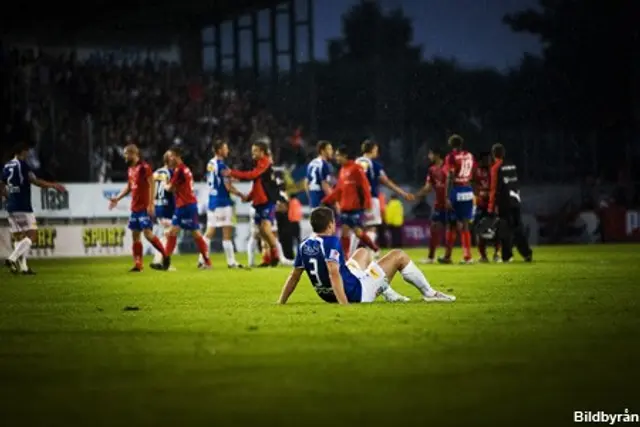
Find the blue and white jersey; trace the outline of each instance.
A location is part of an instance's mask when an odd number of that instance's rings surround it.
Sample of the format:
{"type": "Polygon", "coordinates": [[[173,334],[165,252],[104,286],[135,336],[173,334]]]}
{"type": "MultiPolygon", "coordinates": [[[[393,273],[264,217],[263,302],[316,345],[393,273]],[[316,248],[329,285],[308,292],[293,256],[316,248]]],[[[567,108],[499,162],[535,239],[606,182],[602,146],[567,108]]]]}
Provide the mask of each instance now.
{"type": "Polygon", "coordinates": [[[351,272],[346,265],[340,243],[339,238],[335,236],[324,236],[312,235],[301,243],[298,249],[294,263],[294,268],[300,268],[305,270],[316,292],[324,301],[332,303],[338,302],[334,295],[327,266],[327,262],[333,262],[339,264],[339,271],[342,278],[345,293],[349,302],[353,303],[357,303],[361,302],[362,294],[362,287],[360,282],[351,272]]]}
{"type": "Polygon", "coordinates": [[[322,182],[329,182],[333,171],[333,169],[330,163],[318,156],[307,165],[306,174],[306,178],[308,182],[308,186],[310,198],[310,207],[314,208],[319,206],[322,199],[325,195],[322,186],[322,182]]]}
{"type": "Polygon", "coordinates": [[[231,206],[234,204],[226,187],[226,179],[221,172],[228,168],[221,159],[214,157],[208,162],[207,169],[207,182],[209,189],[209,200],[208,209],[213,211],[217,208],[231,206]]]}
{"type": "Polygon", "coordinates": [[[372,197],[376,198],[379,196],[380,180],[381,177],[386,176],[386,174],[381,164],[375,160],[362,156],[364,157],[357,158],[356,163],[362,167],[368,179],[371,189],[371,193],[372,197]]]}
{"type": "Polygon", "coordinates": [[[14,159],[4,165],[2,172],[2,182],[6,185],[6,189],[8,194],[7,204],[6,208],[8,213],[19,212],[32,213],[33,211],[31,200],[31,181],[34,175],[26,161],[14,159]]]}
{"type": "Polygon", "coordinates": [[[175,209],[175,198],[172,192],[165,191],[165,185],[171,180],[172,174],[172,170],[166,167],[161,167],[154,172],[153,177],[155,184],[155,198],[154,202],[155,208],[155,213],[157,218],[170,218],[173,216],[175,209]]]}

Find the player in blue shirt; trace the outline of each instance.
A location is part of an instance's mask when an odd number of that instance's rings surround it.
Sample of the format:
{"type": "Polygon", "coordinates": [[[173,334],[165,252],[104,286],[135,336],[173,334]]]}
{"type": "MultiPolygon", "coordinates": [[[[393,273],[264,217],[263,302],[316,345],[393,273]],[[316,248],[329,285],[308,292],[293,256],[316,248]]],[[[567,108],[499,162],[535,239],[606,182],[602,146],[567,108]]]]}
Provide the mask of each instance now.
{"type": "MultiPolygon", "coordinates": [[[[173,171],[168,165],[168,152],[163,155],[163,167],[156,170],[153,174],[153,178],[155,185],[155,196],[154,200],[155,216],[157,223],[156,234],[160,236],[163,247],[166,247],[168,233],[171,227],[171,223],[175,208],[175,198],[173,193],[166,191],[165,186],[171,179],[173,171]]],[[[155,252],[153,263],[158,269],[162,264],[163,259],[161,253],[157,251],[155,252]]]]}
{"type": "Polygon", "coordinates": [[[26,161],[29,151],[29,146],[21,143],[14,151],[15,157],[4,165],[0,182],[0,197],[6,200],[6,206],[10,231],[13,241],[16,242],[14,250],[4,264],[14,273],[35,274],[27,265],[26,258],[36,237],[37,225],[31,202],[31,184],[44,188],[52,188],[60,192],[66,191],[62,185],[42,180],[36,177],[26,161]]]}
{"type": "MultiPolygon", "coordinates": [[[[382,225],[382,218],[381,203],[379,198],[380,194],[380,186],[384,185],[403,198],[408,201],[414,201],[414,196],[406,192],[401,188],[387,176],[382,166],[377,160],[379,156],[379,145],[375,142],[370,140],[366,140],[361,147],[362,156],[356,159],[356,163],[360,165],[364,170],[370,184],[372,199],[371,208],[365,212],[365,220],[364,225],[369,238],[375,243],[377,243],[377,228],[382,225]]],[[[359,241],[352,239],[352,252],[359,241]]]]}
{"type": "MultiPolygon", "coordinates": [[[[230,195],[235,195],[243,199],[246,197],[232,185],[229,179],[224,176],[222,172],[229,169],[224,162],[229,154],[229,148],[226,141],[219,140],[214,143],[213,151],[215,156],[208,162],[206,175],[209,189],[209,198],[207,216],[207,227],[204,239],[209,248],[211,240],[214,236],[217,227],[222,228],[222,244],[228,267],[231,268],[243,268],[243,266],[236,261],[235,257],[233,241],[234,217],[234,202],[230,195]]],[[[202,258],[198,262],[203,263],[202,258]]]]}
{"type": "Polygon", "coordinates": [[[321,200],[331,192],[331,177],[333,170],[330,162],[333,157],[333,149],[332,144],[328,141],[319,141],[317,145],[318,156],[309,163],[306,170],[305,187],[310,207],[315,208],[321,205],[321,200]]]}
{"type": "Polygon", "coordinates": [[[351,258],[345,262],[339,239],[335,236],[336,226],[333,211],[325,207],[319,207],[312,211],[310,220],[313,234],[301,244],[297,253],[293,270],[285,283],[279,300],[279,304],[285,304],[298,285],[304,270],[318,296],[326,302],[344,304],[373,302],[380,293],[388,302],[404,302],[410,300],[391,289],[389,283],[398,271],[405,281],[413,285],[421,292],[423,300],[429,302],[455,302],[455,297],[446,295],[432,289],[424,275],[402,250],[392,250],[377,262],[372,261],[371,252],[365,249],[358,249],[351,258]]]}

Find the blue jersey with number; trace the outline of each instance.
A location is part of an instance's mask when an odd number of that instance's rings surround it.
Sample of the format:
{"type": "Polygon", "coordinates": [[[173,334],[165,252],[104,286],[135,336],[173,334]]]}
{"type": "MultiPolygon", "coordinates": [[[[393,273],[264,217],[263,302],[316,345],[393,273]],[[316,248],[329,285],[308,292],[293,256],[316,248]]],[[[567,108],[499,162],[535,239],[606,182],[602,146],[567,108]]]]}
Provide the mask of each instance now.
{"type": "Polygon", "coordinates": [[[380,178],[386,175],[384,170],[381,164],[375,160],[364,157],[357,158],[356,163],[362,167],[365,172],[371,188],[371,193],[372,197],[376,198],[379,196],[380,178]]]}
{"type": "Polygon", "coordinates": [[[335,236],[323,236],[313,235],[301,243],[298,249],[294,263],[295,268],[303,268],[306,272],[316,292],[324,301],[333,303],[337,302],[331,284],[327,263],[331,262],[339,264],[339,270],[343,283],[345,293],[349,302],[354,303],[361,302],[362,290],[360,282],[351,272],[346,265],[340,243],[339,238],[335,236]]]}
{"type": "Polygon", "coordinates": [[[208,210],[214,210],[217,208],[225,207],[233,205],[233,202],[229,193],[226,187],[226,179],[222,174],[223,171],[228,168],[221,159],[215,157],[210,160],[207,166],[207,182],[209,189],[209,199],[208,210]]]}
{"type": "Polygon", "coordinates": [[[29,213],[33,212],[31,200],[31,177],[33,174],[26,161],[14,159],[4,165],[2,172],[2,181],[6,186],[6,190],[8,195],[7,204],[7,212],[24,212],[29,213]]]}
{"type": "Polygon", "coordinates": [[[165,185],[171,180],[172,174],[172,170],[166,167],[163,167],[156,170],[153,175],[155,186],[155,198],[154,202],[155,210],[155,214],[157,218],[172,218],[175,210],[175,198],[172,192],[165,191],[165,185]]]}
{"type": "Polygon", "coordinates": [[[309,201],[310,207],[314,208],[319,206],[321,201],[325,195],[321,183],[329,181],[332,173],[332,168],[330,163],[320,157],[318,157],[309,163],[306,170],[306,177],[308,184],[310,199],[309,201]]]}

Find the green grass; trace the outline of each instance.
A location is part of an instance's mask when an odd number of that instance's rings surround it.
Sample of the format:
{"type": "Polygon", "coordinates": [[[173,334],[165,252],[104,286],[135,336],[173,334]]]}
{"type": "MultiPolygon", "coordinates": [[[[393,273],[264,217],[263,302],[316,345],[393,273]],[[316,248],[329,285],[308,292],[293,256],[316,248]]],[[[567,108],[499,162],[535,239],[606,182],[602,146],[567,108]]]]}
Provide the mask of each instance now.
{"type": "MultiPolygon", "coordinates": [[[[213,260],[218,269],[201,273],[194,269],[195,256],[179,256],[173,261],[179,271],[166,273],[147,270],[139,275],[128,274],[129,258],[32,261],[38,277],[19,277],[0,273],[0,426],[30,425],[103,426],[274,425],[280,426],[413,425],[572,425],[573,410],[640,411],[640,344],[640,246],[538,247],[534,264],[455,266],[427,266],[423,269],[434,286],[459,298],[452,305],[427,305],[418,301],[402,305],[385,304],[339,307],[321,302],[305,278],[287,306],[274,305],[288,269],[228,271],[219,257],[213,260]],[[140,311],[122,311],[125,306],[138,306],[140,311]]],[[[417,292],[395,277],[394,288],[407,295],[417,297],[417,292]]],[[[423,251],[412,251],[414,259],[424,256],[423,251]]]]}

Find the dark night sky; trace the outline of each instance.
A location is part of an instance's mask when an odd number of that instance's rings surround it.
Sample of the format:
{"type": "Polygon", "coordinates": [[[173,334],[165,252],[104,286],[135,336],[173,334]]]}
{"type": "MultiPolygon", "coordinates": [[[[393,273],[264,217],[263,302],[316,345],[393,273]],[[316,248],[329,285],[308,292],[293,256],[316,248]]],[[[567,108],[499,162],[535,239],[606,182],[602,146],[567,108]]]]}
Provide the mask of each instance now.
{"type": "MultiPolygon", "coordinates": [[[[462,64],[476,66],[491,66],[501,69],[518,64],[519,60],[524,52],[539,53],[541,48],[538,40],[534,36],[513,33],[501,20],[504,14],[536,6],[537,0],[379,0],[384,10],[401,7],[414,22],[414,40],[416,44],[423,44],[426,59],[436,55],[447,57],[454,57],[462,64]]],[[[341,32],[341,16],[347,8],[360,0],[315,0],[316,35],[315,48],[317,57],[321,59],[326,57],[326,39],[338,37],[341,32]]]]}

